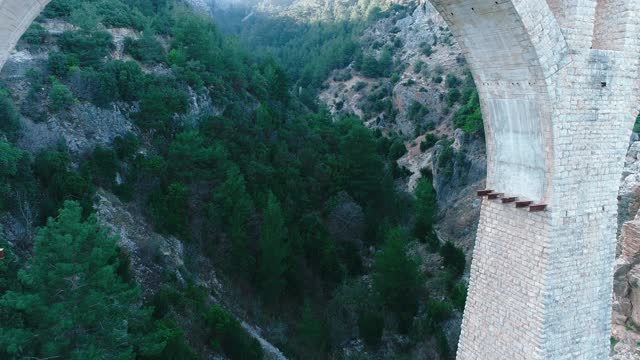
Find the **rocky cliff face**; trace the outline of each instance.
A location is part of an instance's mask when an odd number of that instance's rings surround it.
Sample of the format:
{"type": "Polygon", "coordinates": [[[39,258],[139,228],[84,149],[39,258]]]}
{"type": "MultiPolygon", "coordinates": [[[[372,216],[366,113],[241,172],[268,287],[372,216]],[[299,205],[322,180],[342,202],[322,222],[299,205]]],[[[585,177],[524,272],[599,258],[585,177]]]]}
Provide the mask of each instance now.
{"type": "Polygon", "coordinates": [[[361,39],[363,54],[380,58],[385,48],[393,47],[393,68],[391,75],[373,78],[365,76],[362,71],[356,71],[353,64],[346,68],[335,71],[320,94],[320,99],[333,114],[356,114],[372,129],[378,129],[387,134],[399,134],[405,141],[407,153],[397,161],[399,166],[408,170],[410,174],[403,186],[411,193],[425,170],[432,173],[441,211],[440,236],[443,241],[449,240],[465,250],[471,256],[480,207],[474,191],[482,187],[486,173],[486,161],[484,140],[480,137],[467,134],[453,125],[453,117],[462,104],[448,102],[447,97],[451,88],[445,80],[448,74],[463,82],[468,80],[468,68],[464,58],[445,22],[433,7],[428,2],[415,8],[406,15],[394,13],[389,17],[379,20],[367,29],[361,39]],[[426,134],[434,135],[442,141],[428,149],[421,149],[421,143],[425,140],[426,134]],[[374,101],[389,101],[393,106],[395,116],[390,116],[388,109],[375,109],[374,101]],[[448,160],[440,157],[447,152],[452,155],[448,160]]]}
{"type": "Polygon", "coordinates": [[[618,247],[618,255],[615,266],[612,324],[612,340],[615,344],[614,351],[618,359],[627,359],[640,358],[637,345],[640,341],[640,214],[638,210],[640,206],[640,141],[632,141],[627,154],[619,195],[619,217],[620,231],[618,247]]]}

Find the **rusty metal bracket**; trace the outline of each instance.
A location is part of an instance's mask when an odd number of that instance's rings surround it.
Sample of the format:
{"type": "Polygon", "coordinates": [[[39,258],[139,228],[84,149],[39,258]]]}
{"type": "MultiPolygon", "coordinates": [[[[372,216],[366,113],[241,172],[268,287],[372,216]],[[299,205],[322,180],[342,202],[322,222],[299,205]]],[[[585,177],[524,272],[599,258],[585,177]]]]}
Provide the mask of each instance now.
{"type": "Polygon", "coordinates": [[[533,201],[524,200],[522,201],[517,201],[516,204],[516,208],[523,208],[527,207],[533,203],[533,201]]]}
{"type": "Polygon", "coordinates": [[[538,212],[545,211],[547,207],[547,205],[545,204],[535,204],[529,206],[529,211],[532,212],[538,212]]]}

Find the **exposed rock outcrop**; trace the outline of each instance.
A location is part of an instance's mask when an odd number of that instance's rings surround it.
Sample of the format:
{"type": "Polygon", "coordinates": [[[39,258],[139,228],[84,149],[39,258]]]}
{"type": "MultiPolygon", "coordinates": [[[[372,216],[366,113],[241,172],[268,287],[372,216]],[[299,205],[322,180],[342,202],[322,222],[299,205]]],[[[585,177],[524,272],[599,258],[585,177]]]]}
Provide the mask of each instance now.
{"type": "MultiPolygon", "coordinates": [[[[218,279],[212,265],[202,266],[207,261],[202,256],[191,254],[181,241],[172,236],[164,236],[154,232],[150,225],[137,213],[132,205],[126,205],[113,195],[105,191],[99,191],[95,205],[96,215],[100,224],[109,229],[112,234],[118,237],[120,247],[129,259],[131,271],[137,283],[142,284],[141,289],[145,298],[153,296],[163,284],[163,274],[168,272],[175,274],[179,282],[188,276],[194,277],[198,284],[208,289],[213,301],[217,302],[221,301],[225,294],[222,283],[218,279]],[[192,262],[197,262],[201,265],[197,274],[189,273],[185,266],[185,260],[189,256],[192,262]],[[193,257],[200,258],[196,261],[193,257]]],[[[262,337],[260,329],[240,319],[243,328],[259,341],[265,352],[265,358],[271,360],[287,360],[279,349],[262,337]]]]}
{"type": "Polygon", "coordinates": [[[638,210],[640,206],[640,141],[635,141],[630,145],[625,164],[619,195],[619,213],[618,218],[620,229],[618,245],[618,257],[615,264],[612,321],[612,339],[618,343],[613,347],[613,359],[640,359],[637,345],[640,341],[640,214],[638,210]]]}

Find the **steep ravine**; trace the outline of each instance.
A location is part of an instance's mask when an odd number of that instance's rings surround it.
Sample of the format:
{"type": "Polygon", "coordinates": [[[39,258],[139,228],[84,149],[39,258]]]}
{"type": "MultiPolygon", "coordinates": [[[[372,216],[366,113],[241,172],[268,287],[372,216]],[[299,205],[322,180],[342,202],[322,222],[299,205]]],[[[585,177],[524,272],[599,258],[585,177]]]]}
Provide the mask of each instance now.
{"type": "MultiPolygon", "coordinates": [[[[221,306],[237,317],[244,329],[261,344],[267,359],[286,360],[282,352],[261,335],[262,331],[243,311],[235,306],[235,300],[217,275],[215,267],[191,245],[185,243],[175,237],[162,235],[154,231],[137,203],[125,204],[109,191],[99,189],[95,197],[94,208],[99,222],[120,240],[118,244],[130,262],[131,273],[142,291],[143,299],[149,300],[159,291],[164,282],[163,275],[169,273],[175,274],[177,281],[183,284],[189,279],[208,291],[210,302],[221,306]],[[197,269],[187,263],[197,263],[197,269]]],[[[114,104],[108,108],[99,108],[87,102],[78,101],[66,112],[54,115],[42,110],[43,118],[35,120],[23,112],[20,117],[21,132],[17,145],[34,156],[42,150],[62,144],[76,161],[98,146],[110,146],[115,138],[129,132],[140,133],[129,115],[136,111],[135,104],[114,104]]],[[[30,84],[27,71],[35,69],[46,72],[50,46],[34,47],[24,46],[20,43],[0,73],[0,81],[10,89],[16,106],[31,109],[36,108],[38,104],[28,103],[27,95],[30,84]]],[[[5,240],[17,246],[18,239],[25,237],[23,233],[34,230],[26,228],[23,224],[33,220],[25,218],[35,215],[27,205],[23,210],[24,219],[18,219],[8,214],[0,215],[0,236],[5,236],[5,240]]],[[[185,121],[206,114],[216,115],[218,110],[211,104],[210,97],[193,92],[190,97],[191,113],[185,115],[185,121]]],[[[106,29],[114,36],[114,50],[110,57],[116,59],[127,58],[121,53],[125,36],[138,37],[137,33],[130,29],[106,29]]],[[[50,35],[55,36],[66,30],[73,30],[74,26],[59,20],[47,20],[42,24],[50,35]]],[[[146,68],[148,72],[165,70],[146,68]]],[[[221,359],[211,352],[210,358],[221,359]]]]}
{"type": "Polygon", "coordinates": [[[393,50],[393,73],[399,76],[371,78],[354,69],[352,65],[333,72],[320,94],[320,99],[332,113],[354,114],[362,118],[369,128],[378,129],[387,134],[399,134],[405,141],[407,153],[398,160],[398,165],[411,173],[402,186],[412,193],[425,168],[432,173],[440,207],[439,235],[442,241],[451,241],[466,251],[469,260],[472,251],[479,214],[479,201],[475,196],[475,190],[482,188],[486,174],[486,158],[483,139],[476,135],[467,134],[453,125],[453,118],[461,104],[448,105],[447,98],[450,87],[444,79],[451,74],[464,83],[468,79],[468,67],[460,49],[454,40],[444,21],[434,8],[427,2],[416,7],[404,17],[394,15],[377,21],[366,30],[361,40],[363,53],[376,57],[381,57],[381,49],[392,44],[403,44],[393,50]],[[382,89],[391,89],[388,96],[397,114],[393,120],[384,112],[370,112],[371,98],[380,93],[382,89]],[[453,176],[446,176],[439,157],[449,142],[455,156],[448,162],[454,172],[453,176]],[[441,140],[438,144],[426,150],[421,149],[421,144],[425,139],[425,134],[434,135],[441,140]],[[427,113],[417,117],[413,113],[418,103],[427,113]]]}

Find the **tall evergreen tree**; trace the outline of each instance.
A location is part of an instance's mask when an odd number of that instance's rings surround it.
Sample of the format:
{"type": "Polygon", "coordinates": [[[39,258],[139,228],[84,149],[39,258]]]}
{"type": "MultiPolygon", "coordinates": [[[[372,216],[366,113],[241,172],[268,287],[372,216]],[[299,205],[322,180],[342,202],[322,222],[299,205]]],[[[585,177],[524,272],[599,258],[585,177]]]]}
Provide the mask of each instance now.
{"type": "Polygon", "coordinates": [[[397,316],[400,323],[400,330],[407,331],[417,310],[417,301],[422,285],[422,276],[419,269],[418,261],[407,254],[407,235],[402,229],[393,229],[388,233],[386,243],[380,252],[376,255],[375,260],[373,279],[373,288],[380,296],[385,306],[397,316]]]}
{"type": "Polygon", "coordinates": [[[285,281],[284,277],[287,267],[287,259],[289,251],[288,245],[286,242],[287,231],[285,227],[284,219],[280,205],[273,193],[269,192],[268,196],[267,205],[264,214],[264,223],[262,229],[262,235],[260,245],[261,254],[258,275],[263,296],[267,302],[275,302],[285,288],[285,281]]]}
{"type": "Polygon", "coordinates": [[[416,220],[414,230],[414,235],[420,239],[421,241],[427,239],[435,239],[435,236],[433,232],[433,226],[436,222],[437,208],[437,202],[435,190],[434,190],[431,179],[423,177],[418,183],[415,191],[416,201],[416,220]]]}
{"type": "Polygon", "coordinates": [[[383,164],[382,159],[378,154],[376,150],[376,142],[371,132],[359,123],[354,123],[349,120],[345,120],[344,126],[350,127],[347,134],[341,138],[340,153],[343,157],[340,166],[342,179],[340,180],[353,196],[360,202],[364,204],[368,204],[378,199],[381,195],[382,188],[380,179],[384,178],[383,164]]]}
{"type": "Polygon", "coordinates": [[[231,240],[231,259],[230,263],[232,271],[247,279],[254,273],[255,261],[254,251],[250,248],[249,240],[246,228],[247,223],[254,211],[254,205],[250,196],[247,191],[244,177],[236,166],[231,166],[227,173],[227,178],[223,184],[215,190],[213,197],[212,215],[215,221],[220,223],[231,240]]]}
{"type": "Polygon", "coordinates": [[[4,353],[12,357],[23,357],[32,356],[46,358],[85,359],[134,359],[137,351],[144,354],[158,353],[165,347],[164,340],[136,334],[133,329],[146,329],[152,311],[140,305],[140,291],[120,278],[117,272],[119,265],[116,239],[110,236],[98,225],[94,216],[82,222],[82,207],[76,202],[67,201],[56,219],[50,219],[46,227],[40,230],[36,238],[33,259],[17,274],[22,289],[10,290],[0,298],[0,312],[11,311],[23,317],[23,323],[0,323],[0,354],[4,353]]]}

